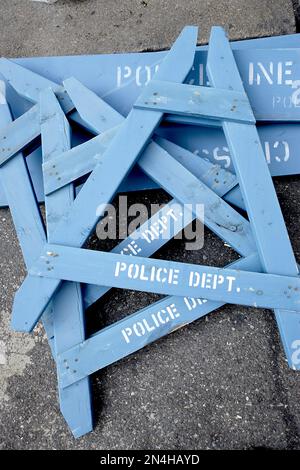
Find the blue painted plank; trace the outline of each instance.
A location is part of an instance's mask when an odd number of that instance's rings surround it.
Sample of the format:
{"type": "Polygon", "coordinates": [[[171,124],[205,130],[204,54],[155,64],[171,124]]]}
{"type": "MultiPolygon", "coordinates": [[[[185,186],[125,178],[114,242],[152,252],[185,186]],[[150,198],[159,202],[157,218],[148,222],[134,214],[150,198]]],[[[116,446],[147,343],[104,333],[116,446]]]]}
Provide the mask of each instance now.
{"type": "MultiPolygon", "coordinates": [[[[141,88],[152,79],[156,69],[167,52],[158,52],[154,53],[140,53],[70,57],[49,57],[34,59],[13,60],[18,63],[44,76],[58,84],[70,76],[74,76],[88,87],[106,100],[123,115],[127,115],[133,104],[139,95],[141,88]],[[95,74],[95,70],[101,70],[101,79],[95,74]]],[[[273,48],[265,49],[260,48],[252,41],[246,48],[236,44],[234,53],[241,76],[249,94],[252,107],[260,113],[267,105],[270,112],[291,112],[291,88],[290,81],[294,82],[299,79],[299,60],[297,52],[298,45],[292,44],[296,49],[274,49],[278,47],[275,42],[273,48]]],[[[194,66],[187,78],[187,83],[194,84],[206,85],[208,79],[205,72],[206,66],[207,51],[200,47],[195,56],[194,66]]]]}
{"type": "MultiPolygon", "coordinates": [[[[62,386],[66,387],[88,375],[119,360],[144,347],[148,344],[192,322],[221,307],[224,303],[205,299],[186,297],[170,296],[152,304],[144,309],[130,315],[100,331],[85,341],[65,352],[58,358],[58,366],[60,373],[62,386]]],[[[260,262],[257,254],[249,257],[241,259],[231,264],[231,268],[253,271],[260,270],[260,262]]]]}
{"type": "Polygon", "coordinates": [[[255,123],[255,118],[244,93],[237,92],[233,90],[224,90],[220,88],[204,87],[199,88],[199,86],[182,84],[170,83],[166,81],[152,80],[143,91],[134,104],[134,108],[145,109],[158,110],[162,112],[187,117],[193,116],[199,118],[201,125],[206,122],[203,118],[215,120],[227,120],[236,122],[255,123]]]}
{"type": "MultiPolygon", "coordinates": [[[[42,162],[41,147],[39,147],[26,157],[26,162],[38,202],[44,202],[44,193],[42,169],[42,162]]],[[[118,189],[118,192],[127,192],[154,189],[158,188],[157,184],[152,181],[147,177],[135,166],[128,176],[126,180],[122,183],[118,189]]],[[[0,183],[0,206],[6,206],[7,204],[3,190],[0,183]]],[[[72,147],[81,144],[83,139],[79,139],[73,132],[72,137],[72,147]]],[[[76,192],[79,192],[81,185],[76,187],[76,192]]]]}
{"type": "Polygon", "coordinates": [[[0,159],[0,165],[4,164],[9,158],[15,155],[24,148],[31,142],[40,135],[39,114],[39,109],[37,105],[35,105],[27,112],[14,121],[8,124],[0,130],[0,146],[1,150],[0,159]]]}
{"type": "MultiPolygon", "coordinates": [[[[110,145],[104,154],[103,161],[95,169],[86,182],[73,204],[72,209],[56,229],[54,235],[62,244],[80,246],[86,241],[104,210],[105,206],[112,198],[121,182],[128,173],[162,118],[162,113],[156,112],[151,113],[140,110],[132,110],[110,145]],[[120,159],[120,149],[126,150],[120,159]]],[[[172,81],[183,82],[193,62],[194,48],[197,38],[197,28],[187,27],[183,31],[163,61],[157,74],[158,79],[168,79],[172,74],[172,81]]],[[[27,284],[26,281],[15,296],[12,323],[13,328],[27,331],[31,329],[41,315],[40,303],[38,300],[33,310],[27,304],[27,313],[23,315],[22,299],[25,300],[27,284]]],[[[48,304],[50,298],[59,286],[60,281],[52,281],[50,286],[49,279],[44,284],[45,290],[41,288],[43,283],[34,279],[33,284],[40,289],[29,290],[43,298],[44,306],[48,304]]]]}
{"type": "MultiPolygon", "coordinates": [[[[53,313],[54,337],[56,354],[59,354],[85,340],[84,317],[84,312],[80,284],[65,282],[52,301],[53,313]]],[[[50,162],[56,154],[69,149],[71,141],[69,124],[52,90],[49,88],[41,93],[40,98],[41,128],[43,159],[50,162]]],[[[93,429],[92,407],[89,378],[87,377],[64,390],[59,386],[60,409],[74,436],[80,437],[93,429]]],[[[71,208],[74,198],[74,187],[70,184],[52,195],[45,198],[48,241],[60,243],[53,235],[58,222],[71,208]]],[[[59,370],[58,377],[60,383],[59,370]]]]}
{"type": "MultiPolygon", "coordinates": [[[[45,231],[43,222],[35,196],[33,192],[28,171],[23,155],[20,152],[16,157],[0,168],[0,178],[9,206],[16,232],[22,251],[26,267],[28,268],[38,256],[46,241],[45,231]]],[[[5,81],[0,81],[0,124],[1,128],[10,123],[12,119],[6,99],[5,81]]],[[[53,325],[51,319],[52,306],[49,305],[43,316],[43,322],[50,346],[53,353],[53,325]]]]}
{"type": "Polygon", "coordinates": [[[75,105],[76,109],[80,109],[80,116],[87,128],[92,129],[96,135],[107,130],[110,130],[112,127],[120,125],[124,120],[123,116],[122,116],[109,105],[102,100],[97,99],[97,97],[94,92],[85,87],[81,86],[80,82],[73,78],[69,78],[63,82],[63,84],[68,96],[73,100],[73,104],[75,104],[75,99],[78,104],[79,101],[79,106],[75,105]],[[93,106],[90,105],[92,101],[93,106]]]}
{"type": "MultiPolygon", "coordinates": [[[[223,129],[229,145],[245,203],[263,268],[266,272],[288,276],[298,276],[298,269],[274,187],[265,160],[263,152],[255,126],[234,123],[224,122],[223,129]]],[[[243,85],[228,42],[222,28],[212,28],[208,58],[208,71],[211,82],[214,86],[221,86],[243,92],[243,85]],[[221,68],[223,70],[222,77],[219,72],[221,68]]],[[[299,364],[295,365],[293,361],[294,345],[300,339],[299,316],[287,311],[276,310],[275,314],[290,367],[299,368],[299,364]]]]}
{"type": "MultiPolygon", "coordinates": [[[[247,85],[247,91],[257,119],[274,120],[292,119],[299,111],[299,106],[294,105],[298,100],[299,89],[297,83],[300,67],[297,50],[287,49],[278,50],[260,50],[236,52],[238,61],[244,81],[247,85]],[[250,70],[254,63],[259,70],[255,70],[255,80],[249,82],[250,70]],[[268,102],[269,116],[265,114],[264,107],[268,102]],[[291,89],[292,82],[296,88],[291,89]],[[276,70],[271,73],[272,66],[276,70]]],[[[134,83],[132,76],[130,82],[125,84],[126,86],[115,86],[113,79],[113,71],[107,70],[107,76],[102,73],[101,85],[103,89],[99,91],[99,81],[90,88],[99,93],[108,97],[108,102],[123,114],[127,114],[139,93],[140,85],[134,83]],[[110,91],[102,92],[108,87],[110,91]],[[110,80],[107,84],[108,76],[110,80]]],[[[3,67],[3,73],[7,73],[9,81],[22,94],[33,101],[36,96],[35,86],[27,86],[27,81],[22,79],[23,74],[19,74],[14,80],[13,65],[3,67]]],[[[111,60],[105,56],[108,63],[114,63],[116,77],[118,73],[118,68],[122,68],[122,65],[116,66],[116,57],[111,60]]],[[[41,82],[48,85],[49,79],[37,78],[37,89],[41,89],[41,82]]],[[[205,71],[206,53],[202,53],[201,60],[202,71],[205,71]]],[[[199,83],[199,76],[195,77],[188,77],[188,83],[192,82],[199,83]]],[[[194,65],[194,74],[199,70],[200,65],[199,58],[194,65]]],[[[152,76],[154,72],[155,66],[142,65],[137,68],[150,67],[152,76]]],[[[132,60],[127,54],[124,59],[119,58],[120,63],[124,60],[132,60]]],[[[163,57],[165,54],[155,53],[154,57],[163,57]]],[[[22,145],[15,142],[18,150],[22,149],[22,145]]],[[[9,151],[7,155],[3,154],[3,158],[9,158],[9,151]]],[[[82,56],[81,60],[84,64],[86,58],[82,56]]],[[[60,64],[59,57],[54,59],[60,64]]],[[[27,142],[30,137],[30,132],[28,132],[27,142]]],[[[131,66],[124,65],[125,70],[131,66]]],[[[74,76],[81,74],[77,71],[74,76]]],[[[31,75],[29,80],[34,81],[31,75]]],[[[24,71],[24,77],[28,74],[24,71]]],[[[206,76],[202,81],[206,82],[206,76]]],[[[141,58],[143,65],[145,61],[141,58]]],[[[69,70],[74,70],[71,66],[69,70]]],[[[58,86],[55,82],[53,86],[58,86]]],[[[76,59],[73,58],[75,64],[76,59]]],[[[80,69],[84,69],[83,65],[80,69]]]]}
{"type": "MultiPolygon", "coordinates": [[[[230,151],[223,132],[218,129],[210,128],[204,128],[192,126],[164,125],[159,128],[157,132],[163,137],[190,151],[200,158],[204,158],[220,165],[224,168],[234,173],[235,172],[230,151]]],[[[281,123],[272,125],[258,125],[257,129],[264,152],[266,161],[272,176],[277,176],[285,174],[300,174],[298,151],[298,137],[300,130],[299,124],[292,123],[288,124],[281,123]]]]}
{"type": "MultiPolygon", "coordinates": [[[[70,113],[70,119],[82,125],[85,125],[74,109],[72,102],[62,86],[38,74],[34,74],[29,70],[5,58],[0,58],[0,72],[6,79],[11,86],[23,97],[34,104],[38,103],[39,99],[39,95],[42,90],[50,88],[54,91],[61,106],[65,113],[70,113]]],[[[94,130],[88,129],[92,132],[94,130]]]]}
{"type": "MultiPolygon", "coordinates": [[[[265,103],[265,97],[270,96],[272,100],[272,109],[277,112],[277,106],[284,106],[291,111],[293,109],[287,99],[287,94],[290,87],[289,81],[297,83],[297,58],[292,50],[282,50],[278,51],[266,50],[264,57],[255,57],[255,51],[249,51],[249,54],[240,60],[236,56],[240,70],[243,75],[244,81],[249,87],[248,93],[251,95],[254,89],[259,93],[258,103],[265,103]],[[261,69],[255,70],[255,79],[252,84],[247,82],[253,64],[261,69]],[[293,68],[292,74],[289,69],[285,70],[286,64],[293,68]],[[286,89],[285,95],[282,95],[282,89],[286,89]],[[271,73],[272,66],[275,71],[271,73]]],[[[34,64],[41,64],[41,69],[33,69],[45,74],[49,73],[49,69],[44,69],[42,64],[51,62],[50,70],[58,73],[54,80],[60,81],[64,74],[63,69],[69,70],[73,70],[74,65],[86,60],[91,64],[94,60],[101,61],[101,68],[105,70],[103,81],[101,79],[101,84],[106,82],[109,76],[109,83],[113,83],[114,75],[117,76],[117,70],[122,67],[122,62],[128,60],[129,64],[135,57],[134,65],[140,60],[142,65],[137,67],[144,68],[144,57],[156,57],[157,54],[163,57],[164,53],[156,53],[152,54],[136,54],[90,57],[73,57],[65,58],[63,61],[58,58],[42,58],[26,59],[19,61],[23,64],[33,63],[34,64]]],[[[265,139],[267,159],[269,158],[269,150],[271,145],[271,152],[275,153],[274,158],[272,158],[270,168],[273,175],[298,173],[297,165],[298,159],[293,158],[293,153],[297,154],[297,146],[295,140],[295,153],[291,144],[292,132],[290,137],[285,140],[278,139],[275,135],[271,140],[274,142],[269,142],[270,138],[265,139]]],[[[295,44],[293,36],[289,38],[284,37],[272,42],[266,42],[266,44],[286,44],[291,45],[295,44]]],[[[234,47],[243,48],[256,44],[255,48],[264,43],[263,41],[247,42],[234,43],[234,47]]],[[[127,92],[117,99],[116,105],[131,95],[131,88],[124,87],[119,91],[123,92],[125,88],[127,92]]],[[[194,68],[197,71],[199,63],[203,60],[202,57],[198,60],[199,53],[197,53],[194,68]]],[[[3,193],[0,188],[0,205],[5,205],[6,203],[3,193]]],[[[82,66],[77,68],[76,72],[84,70],[85,74],[92,68],[82,66]]],[[[32,100],[35,93],[34,89],[29,93],[27,89],[27,97],[32,100]]],[[[18,78],[16,86],[22,86],[22,79],[18,78]]],[[[297,86],[293,90],[297,101],[298,91],[297,86]]],[[[220,162],[225,161],[229,158],[227,154],[224,158],[220,157],[220,162]]],[[[38,190],[37,197],[42,201],[42,194],[38,190]]],[[[93,83],[93,90],[99,86],[99,82],[93,83]]],[[[193,134],[190,139],[191,143],[197,134],[193,134]]],[[[178,132],[173,132],[172,136],[177,138],[178,132]]],[[[283,135],[281,129],[277,136],[283,135]]],[[[32,167],[36,168],[36,164],[34,160],[32,167]]],[[[9,77],[13,81],[11,70],[9,77]]],[[[11,102],[12,107],[15,108],[15,103],[11,102]]],[[[131,69],[130,65],[123,66],[131,69]]],[[[219,158],[217,154],[212,158],[219,158]]],[[[22,73],[21,76],[26,76],[26,73],[22,73]]],[[[196,142],[192,145],[197,148],[196,142]]],[[[39,188],[39,183],[34,186],[39,188]]],[[[135,85],[138,90],[138,84],[135,85]]],[[[117,88],[113,85],[113,89],[117,88]]],[[[18,147],[22,148],[22,144],[18,147]]],[[[193,77],[191,80],[195,81],[193,77]]]]}
{"type": "Polygon", "coordinates": [[[160,294],[202,298],[236,304],[267,308],[283,308],[287,310],[298,310],[300,302],[300,281],[299,277],[243,271],[234,269],[206,266],[177,262],[136,257],[132,259],[125,255],[102,252],[80,248],[75,248],[52,244],[48,244],[35,263],[29,270],[29,274],[38,278],[57,279],[129,289],[160,294]]]}
{"type": "MultiPolygon", "coordinates": [[[[291,144],[288,143],[288,139],[286,140],[281,140],[273,139],[273,142],[269,142],[270,138],[267,138],[265,144],[266,149],[267,159],[269,158],[270,148],[274,148],[273,152],[278,153],[279,148],[279,156],[276,155],[275,158],[272,158],[271,167],[272,169],[274,166],[274,170],[273,174],[280,174],[280,168],[283,163],[286,169],[284,173],[292,173],[297,170],[293,170],[293,166],[298,160],[290,156],[291,150],[290,151],[291,144]],[[280,155],[283,153],[283,156],[280,155]]],[[[227,164],[226,162],[229,157],[225,155],[224,157],[214,155],[214,158],[220,158],[221,163],[223,161],[227,164]]],[[[180,134],[177,129],[176,137],[180,134]]],[[[282,134],[282,131],[280,127],[280,134],[282,134]]],[[[203,136],[201,136],[202,140],[203,142],[203,136]]],[[[41,194],[39,198],[42,199],[41,194]]],[[[271,129],[268,126],[267,129],[271,129]]],[[[287,132],[285,129],[285,135],[287,132]]],[[[195,139],[195,133],[193,137],[195,139]]],[[[220,145],[219,148],[223,148],[220,145]]],[[[208,156],[211,157],[210,153],[208,156]]],[[[214,139],[216,138],[214,135],[214,139]]]]}

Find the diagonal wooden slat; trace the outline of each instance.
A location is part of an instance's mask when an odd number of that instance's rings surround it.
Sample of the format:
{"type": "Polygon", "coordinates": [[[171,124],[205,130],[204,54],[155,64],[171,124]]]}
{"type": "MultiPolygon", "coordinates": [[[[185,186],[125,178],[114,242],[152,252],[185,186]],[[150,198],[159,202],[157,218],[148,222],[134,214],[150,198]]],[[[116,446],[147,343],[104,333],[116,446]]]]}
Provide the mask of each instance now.
{"type": "MultiPolygon", "coordinates": [[[[13,160],[9,161],[0,168],[0,179],[4,189],[9,206],[18,239],[21,247],[25,264],[28,269],[38,256],[41,249],[46,242],[46,238],[44,225],[32,186],[29,173],[22,153],[18,153],[13,160]]],[[[6,97],[6,91],[5,82],[1,80],[0,119],[0,126],[1,128],[10,123],[12,119],[6,97]]],[[[52,352],[54,355],[53,337],[52,306],[49,304],[42,318],[43,323],[52,352]]]]}

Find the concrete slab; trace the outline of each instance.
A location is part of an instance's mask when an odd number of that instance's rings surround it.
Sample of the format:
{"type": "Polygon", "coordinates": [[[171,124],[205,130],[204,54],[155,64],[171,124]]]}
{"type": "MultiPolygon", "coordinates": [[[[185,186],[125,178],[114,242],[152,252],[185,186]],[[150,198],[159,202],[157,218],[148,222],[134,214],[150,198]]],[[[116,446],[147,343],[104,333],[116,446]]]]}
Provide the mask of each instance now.
{"type": "MultiPolygon", "coordinates": [[[[9,321],[13,295],[23,279],[24,267],[8,209],[0,209],[0,216],[0,434],[0,449],[128,449],[279,448],[300,449],[300,375],[288,369],[283,354],[272,312],[229,306],[175,333],[93,376],[96,423],[94,432],[77,441],[72,438],[60,414],[56,394],[56,374],[44,333],[39,326],[31,336],[9,332],[9,321]]],[[[165,48],[170,45],[183,25],[190,23],[199,24],[202,29],[201,40],[207,40],[209,27],[215,23],[227,26],[231,38],[243,38],[295,32],[292,4],[282,0],[214,1],[210,0],[178,2],[151,0],[146,1],[124,0],[117,9],[115,1],[63,1],[50,5],[28,1],[2,0],[0,7],[1,55],[20,56],[91,53],[165,48]]],[[[91,332],[145,306],[156,298],[152,295],[114,290],[88,314],[87,328],[91,332]]],[[[231,250],[224,251],[223,243],[207,231],[203,250],[187,253],[180,241],[171,242],[159,253],[160,257],[222,266],[236,257],[231,250]]],[[[296,254],[299,260],[300,242],[298,224],[300,213],[300,178],[292,177],[277,181],[277,188],[296,254]]],[[[165,197],[163,192],[131,196],[131,202],[162,203],[165,197]]]]}

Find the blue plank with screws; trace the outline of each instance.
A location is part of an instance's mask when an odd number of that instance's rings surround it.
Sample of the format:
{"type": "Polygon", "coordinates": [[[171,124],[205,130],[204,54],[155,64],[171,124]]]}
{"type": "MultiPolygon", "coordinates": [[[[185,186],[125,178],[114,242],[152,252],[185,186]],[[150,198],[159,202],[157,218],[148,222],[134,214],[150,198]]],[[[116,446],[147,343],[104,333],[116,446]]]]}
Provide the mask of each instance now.
{"type": "MultiPolygon", "coordinates": [[[[79,343],[85,340],[85,330],[84,309],[80,284],[65,282],[52,301],[52,309],[54,336],[56,354],[60,354],[79,343]]],[[[51,162],[55,155],[70,148],[70,126],[52,90],[50,88],[40,93],[40,109],[42,148],[44,161],[51,162]]],[[[60,409],[75,437],[80,437],[93,429],[93,419],[89,377],[85,378],[66,389],[59,387],[60,409]]],[[[53,236],[57,223],[71,208],[74,198],[74,189],[72,183],[53,194],[45,198],[45,203],[48,241],[53,243],[61,241],[53,236]]]]}
{"type": "MultiPolygon", "coordinates": [[[[267,167],[263,152],[255,126],[233,123],[224,121],[223,126],[224,132],[230,148],[243,197],[259,253],[263,268],[266,272],[288,276],[298,276],[298,269],[271,177],[267,167]]],[[[213,86],[222,86],[228,89],[234,89],[242,92],[244,88],[228,41],[222,28],[214,27],[211,33],[207,67],[210,80],[213,86]],[[224,72],[222,77],[219,72],[221,68],[224,72]]],[[[293,313],[278,308],[275,313],[285,351],[290,367],[295,368],[296,366],[293,362],[294,345],[300,338],[299,319],[299,312],[293,313]]]]}

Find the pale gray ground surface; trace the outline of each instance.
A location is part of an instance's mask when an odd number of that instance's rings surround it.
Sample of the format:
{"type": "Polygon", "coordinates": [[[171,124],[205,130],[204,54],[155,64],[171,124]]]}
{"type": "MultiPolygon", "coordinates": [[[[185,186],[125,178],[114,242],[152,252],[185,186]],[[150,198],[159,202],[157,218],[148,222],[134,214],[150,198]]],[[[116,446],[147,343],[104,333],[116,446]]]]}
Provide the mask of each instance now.
{"type": "MultiPolygon", "coordinates": [[[[8,210],[2,209],[0,213],[1,286],[0,321],[0,448],[7,449],[95,449],[149,449],[256,448],[300,448],[300,375],[287,368],[272,312],[228,306],[93,376],[96,423],[94,432],[77,441],[72,438],[59,412],[56,391],[56,373],[43,330],[39,327],[32,336],[9,332],[9,321],[13,296],[24,275],[23,263],[8,210]]],[[[0,4],[1,55],[22,56],[91,53],[121,51],[152,50],[169,47],[184,24],[197,24],[202,28],[201,39],[206,41],[211,24],[225,25],[232,39],[291,33],[296,32],[292,6],[288,0],[174,1],[63,1],[50,5],[24,0],[2,0],[0,4]]],[[[114,290],[89,315],[88,330],[94,330],[148,304],[155,296],[114,290]]],[[[160,253],[161,257],[222,266],[235,257],[218,239],[207,232],[203,251],[186,254],[180,242],[172,242],[160,253]]],[[[298,261],[300,248],[298,226],[300,214],[300,185],[297,177],[280,179],[276,185],[298,261]]],[[[163,194],[136,195],[132,200],[158,202],[163,200],[163,194]]]]}

